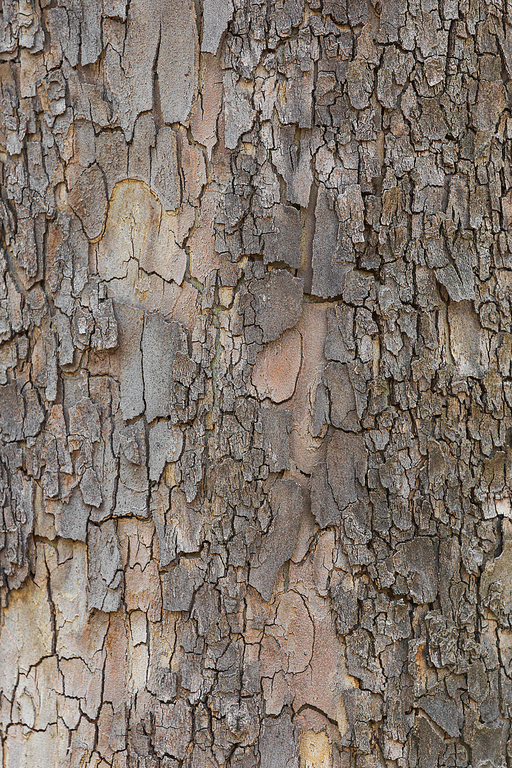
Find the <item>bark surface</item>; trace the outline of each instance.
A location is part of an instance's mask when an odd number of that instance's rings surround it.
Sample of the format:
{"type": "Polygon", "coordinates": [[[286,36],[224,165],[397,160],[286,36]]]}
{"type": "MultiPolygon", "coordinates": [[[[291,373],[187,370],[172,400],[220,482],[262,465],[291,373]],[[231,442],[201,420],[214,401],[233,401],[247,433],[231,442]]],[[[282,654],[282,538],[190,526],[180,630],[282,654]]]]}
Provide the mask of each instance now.
{"type": "Polygon", "coordinates": [[[3,768],[502,768],[512,765],[512,185],[512,8],[509,0],[3,0],[0,4],[0,722],[3,768]]]}

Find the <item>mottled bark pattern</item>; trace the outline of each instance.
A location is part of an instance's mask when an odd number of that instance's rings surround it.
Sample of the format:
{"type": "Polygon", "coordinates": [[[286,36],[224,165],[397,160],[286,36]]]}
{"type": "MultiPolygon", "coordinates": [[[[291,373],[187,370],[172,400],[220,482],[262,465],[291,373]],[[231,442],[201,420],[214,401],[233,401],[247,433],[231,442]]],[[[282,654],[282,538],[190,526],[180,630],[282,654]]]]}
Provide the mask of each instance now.
{"type": "Polygon", "coordinates": [[[512,764],[512,149],[512,7],[509,0],[4,0],[0,5],[0,567],[1,591],[0,728],[4,768],[502,768],[512,764]]]}

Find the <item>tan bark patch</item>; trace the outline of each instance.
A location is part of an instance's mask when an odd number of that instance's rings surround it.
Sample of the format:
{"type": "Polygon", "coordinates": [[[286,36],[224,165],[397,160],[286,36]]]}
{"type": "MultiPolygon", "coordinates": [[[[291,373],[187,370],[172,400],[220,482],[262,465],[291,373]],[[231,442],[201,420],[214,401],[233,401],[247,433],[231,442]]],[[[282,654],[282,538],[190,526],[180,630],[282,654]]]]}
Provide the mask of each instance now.
{"type": "Polygon", "coordinates": [[[148,274],[157,273],[164,281],[182,283],[186,265],[186,255],[176,242],[176,215],[165,211],[158,197],[142,182],[129,179],[117,184],[111,196],[105,229],[97,248],[97,266],[100,276],[106,280],[127,278],[128,274],[128,265],[132,261],[148,274]]]}
{"type": "Polygon", "coordinates": [[[326,734],[323,730],[319,733],[309,730],[302,735],[300,747],[301,768],[332,768],[332,749],[326,734]]]}
{"type": "Polygon", "coordinates": [[[295,329],[288,329],[280,338],[266,346],[258,356],[253,370],[252,381],[258,393],[261,398],[270,397],[274,402],[279,403],[289,399],[293,395],[300,369],[302,348],[301,335],[295,329]]]}

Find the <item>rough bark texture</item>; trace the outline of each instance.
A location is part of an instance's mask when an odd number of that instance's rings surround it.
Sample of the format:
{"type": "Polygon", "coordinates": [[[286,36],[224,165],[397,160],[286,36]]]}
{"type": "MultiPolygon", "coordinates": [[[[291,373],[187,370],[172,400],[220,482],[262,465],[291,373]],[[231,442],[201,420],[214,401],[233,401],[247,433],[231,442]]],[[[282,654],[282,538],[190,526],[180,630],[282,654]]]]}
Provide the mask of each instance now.
{"type": "Polygon", "coordinates": [[[3,768],[444,768],[503,768],[512,764],[512,170],[512,31],[509,0],[74,0],[4,0],[0,5],[0,576],[2,585],[0,707],[3,768]]]}

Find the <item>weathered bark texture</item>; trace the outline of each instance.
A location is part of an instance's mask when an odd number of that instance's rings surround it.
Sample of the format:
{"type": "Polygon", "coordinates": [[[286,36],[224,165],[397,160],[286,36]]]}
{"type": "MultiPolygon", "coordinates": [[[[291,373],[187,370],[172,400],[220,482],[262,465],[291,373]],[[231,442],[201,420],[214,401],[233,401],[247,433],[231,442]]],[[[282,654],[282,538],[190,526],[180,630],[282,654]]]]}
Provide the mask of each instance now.
{"type": "Polygon", "coordinates": [[[0,707],[3,768],[504,768],[512,763],[512,290],[512,7],[509,0],[3,0],[0,4],[0,577],[2,585],[0,707]]]}

